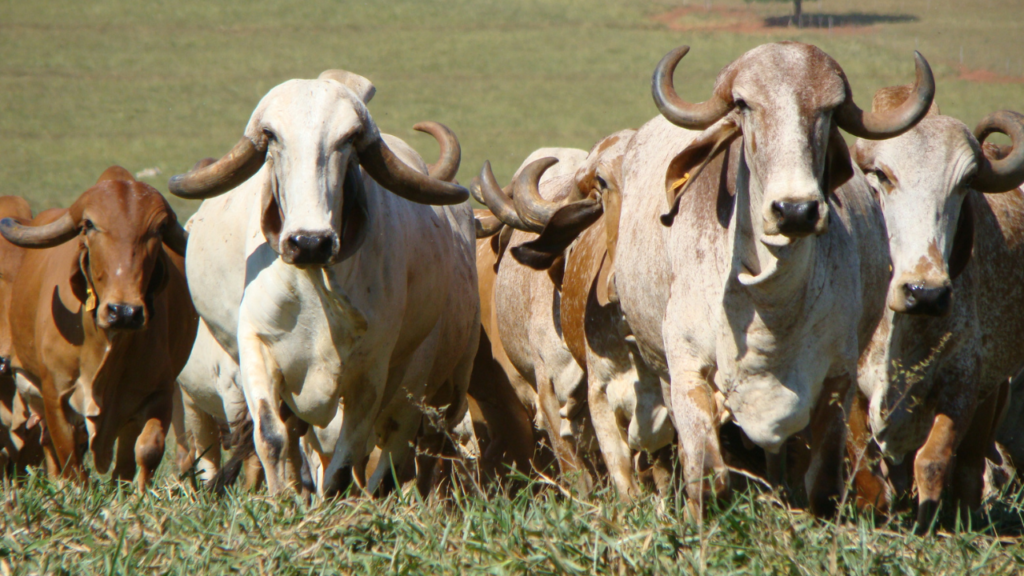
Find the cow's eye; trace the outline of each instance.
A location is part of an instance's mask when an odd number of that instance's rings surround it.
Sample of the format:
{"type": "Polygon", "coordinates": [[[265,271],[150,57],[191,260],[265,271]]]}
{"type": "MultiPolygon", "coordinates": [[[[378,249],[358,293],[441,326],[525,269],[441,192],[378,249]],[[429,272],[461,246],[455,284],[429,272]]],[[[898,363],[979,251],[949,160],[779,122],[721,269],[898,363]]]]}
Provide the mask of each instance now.
{"type": "Polygon", "coordinates": [[[600,176],[596,176],[597,183],[600,189],[605,190],[608,188],[607,182],[600,176]]]}
{"type": "Polygon", "coordinates": [[[263,129],[263,133],[266,137],[268,141],[268,143],[273,142],[277,140],[276,134],[272,131],[268,129],[263,129]]]}
{"type": "Polygon", "coordinates": [[[88,231],[93,230],[95,227],[92,221],[86,218],[83,222],[82,227],[83,225],[83,230],[88,231]]]}
{"type": "Polygon", "coordinates": [[[883,170],[879,169],[874,170],[874,174],[885,192],[890,193],[894,189],[894,185],[890,179],[883,170]]]}
{"type": "Polygon", "coordinates": [[[750,108],[746,101],[742,99],[736,99],[735,102],[736,107],[742,111],[746,111],[750,110],[750,108]]]}

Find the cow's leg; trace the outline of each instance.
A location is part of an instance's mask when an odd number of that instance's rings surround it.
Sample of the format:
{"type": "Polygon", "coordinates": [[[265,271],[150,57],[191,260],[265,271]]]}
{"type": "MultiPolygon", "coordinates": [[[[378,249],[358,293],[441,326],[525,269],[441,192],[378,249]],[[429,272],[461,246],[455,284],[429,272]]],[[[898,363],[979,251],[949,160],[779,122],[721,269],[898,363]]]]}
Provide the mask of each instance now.
{"type": "Polygon", "coordinates": [[[173,400],[173,408],[171,425],[174,433],[176,449],[175,461],[179,474],[183,473],[191,468],[198,454],[192,451],[191,432],[186,426],[186,420],[184,402],[182,396],[186,393],[176,384],[173,400]]]}
{"type": "Polygon", "coordinates": [[[47,451],[48,467],[52,476],[60,476],[71,479],[86,480],[87,476],[81,464],[80,456],[76,441],[76,432],[65,411],[70,410],[66,403],[67,396],[59,394],[53,378],[49,373],[44,373],[40,380],[40,387],[42,392],[45,420],[50,440],[47,451]]]}
{"type": "Polygon", "coordinates": [[[503,475],[506,471],[501,466],[512,466],[524,474],[529,472],[535,442],[530,414],[516,393],[511,380],[501,364],[495,358],[491,343],[481,327],[481,337],[472,371],[468,392],[476,402],[485,420],[490,441],[481,459],[487,469],[495,471],[495,475],[503,475]]]}
{"type": "Polygon", "coordinates": [[[888,511],[892,503],[893,496],[887,481],[882,475],[879,464],[879,456],[871,435],[868,419],[868,398],[858,389],[854,393],[848,418],[849,435],[846,444],[848,457],[854,473],[854,485],[856,492],[856,505],[862,509],[874,509],[884,513],[888,511]]]}
{"type": "Polygon", "coordinates": [[[914,462],[914,479],[919,501],[917,532],[922,533],[927,532],[938,508],[942,490],[950,471],[950,467],[958,436],[962,429],[959,418],[954,418],[947,414],[940,412],[935,417],[926,442],[917,452],[914,462]]]}
{"type": "Polygon", "coordinates": [[[575,444],[560,435],[561,427],[560,405],[554,390],[553,382],[542,368],[537,368],[536,375],[538,398],[546,431],[559,463],[560,472],[564,476],[578,472],[581,476],[579,488],[585,492],[589,492],[593,482],[577,454],[575,444]]]}
{"type": "Polygon", "coordinates": [[[817,516],[822,517],[835,515],[843,489],[843,479],[844,449],[846,437],[846,406],[852,380],[848,373],[837,377],[826,379],[820,396],[811,418],[811,458],[805,478],[805,485],[810,503],[810,511],[817,516]]]}
{"type": "Polygon", "coordinates": [[[243,465],[244,481],[244,489],[247,491],[255,491],[261,486],[265,478],[263,468],[259,458],[258,454],[251,454],[245,461],[243,465]]]}
{"type": "Polygon", "coordinates": [[[114,468],[111,475],[112,480],[130,482],[134,479],[137,468],[134,449],[136,441],[143,427],[136,421],[132,420],[124,425],[118,432],[117,447],[114,468]]]}
{"type": "Polygon", "coordinates": [[[289,483],[289,448],[293,443],[289,441],[289,430],[280,414],[280,392],[282,385],[282,375],[268,347],[264,345],[258,335],[239,333],[239,339],[241,379],[248,409],[253,419],[253,435],[256,451],[263,466],[270,495],[277,495],[298,483],[294,476],[289,483]]]}
{"type": "Polygon", "coordinates": [[[641,494],[634,477],[631,454],[625,432],[619,424],[618,419],[609,402],[607,394],[607,386],[618,382],[596,376],[597,371],[592,366],[588,373],[588,401],[591,418],[603,458],[620,497],[625,500],[630,500],[641,494]]]}
{"type": "Polygon", "coordinates": [[[356,468],[365,466],[367,449],[381,405],[383,392],[386,388],[389,371],[387,365],[377,365],[372,368],[370,372],[355,381],[349,390],[352,392],[344,398],[344,414],[339,435],[331,458],[323,477],[322,492],[325,497],[335,496],[342,493],[348,488],[357,472],[356,468]]]}
{"type": "Polygon", "coordinates": [[[221,448],[220,427],[212,415],[208,414],[199,408],[185,391],[181,390],[182,409],[184,414],[183,418],[189,439],[187,447],[193,458],[198,458],[197,473],[204,482],[210,482],[220,469],[221,455],[221,448]]]}
{"type": "MultiPolygon", "coordinates": [[[[172,397],[170,391],[162,397],[156,399],[150,406],[147,415],[149,416],[135,442],[135,460],[138,466],[137,486],[140,491],[144,490],[153,477],[164,456],[166,435],[172,415],[172,397]]],[[[165,389],[173,390],[172,385],[168,385],[165,389]]]]}
{"type": "Polygon", "coordinates": [[[719,421],[716,404],[711,387],[702,371],[677,369],[670,364],[671,379],[670,392],[673,419],[678,433],[679,443],[678,450],[688,497],[687,504],[689,511],[698,522],[702,521],[704,510],[713,498],[725,498],[729,492],[729,481],[728,470],[722,456],[718,434],[719,421]]]}
{"type": "Polygon", "coordinates": [[[961,517],[965,522],[970,512],[980,508],[984,485],[985,459],[994,445],[997,419],[1008,398],[1009,390],[1009,381],[1002,381],[996,390],[992,391],[978,406],[974,413],[971,423],[957,449],[951,487],[954,499],[960,505],[961,517]]]}

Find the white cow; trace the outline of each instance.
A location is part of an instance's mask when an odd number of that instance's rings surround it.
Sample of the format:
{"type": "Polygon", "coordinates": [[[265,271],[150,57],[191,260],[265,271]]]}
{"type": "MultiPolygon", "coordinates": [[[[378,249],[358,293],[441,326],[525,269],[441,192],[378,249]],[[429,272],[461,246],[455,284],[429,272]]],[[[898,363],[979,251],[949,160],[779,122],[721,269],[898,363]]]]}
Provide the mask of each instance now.
{"type": "Polygon", "coordinates": [[[171,179],[170,191],[185,198],[209,198],[194,216],[188,250],[188,277],[195,305],[217,341],[238,362],[241,384],[254,427],[254,441],[272,494],[297,484],[299,464],[298,436],[306,422],[312,426],[306,438],[320,462],[313,465],[318,492],[332,494],[344,489],[353,477],[375,492],[391,466],[379,466],[368,480],[362,471],[372,446],[381,446],[384,461],[400,468],[421,425],[421,403],[449,406],[445,414],[449,427],[464,420],[466,390],[477,343],[479,315],[474,260],[474,221],[465,188],[447,182],[458,167],[458,154],[445,154],[431,178],[419,156],[399,139],[380,134],[365,106],[375,90],[367,79],[344,71],[327,71],[316,80],[291,80],[273,88],[258,104],[237,146],[218,161],[171,179]]]}
{"type": "Polygon", "coordinates": [[[623,200],[615,265],[615,282],[621,306],[646,363],[660,374],[679,440],[679,452],[693,513],[700,518],[703,503],[728,491],[728,478],[717,435],[722,416],[715,392],[724,394],[725,405],[747,436],[769,454],[769,477],[775,484],[781,480],[781,448],[789,437],[812,424],[812,460],[805,481],[814,513],[829,514],[842,484],[842,402],[856,375],[857,360],[881,314],[888,275],[883,220],[864,178],[852,164],[839,128],[856,135],[878,139],[895,136],[913,126],[927,111],[935,86],[925,60],[918,54],[915,96],[891,114],[866,114],[855,105],[840,65],[816,47],[790,42],[763,45],[748,52],[720,72],[711,100],[695,105],[681,100],[672,87],[672,72],[689,47],[670,52],[657,67],[653,81],[654,97],[662,114],[639,129],[625,155],[622,168],[623,200]]]}
{"type": "MultiPolygon", "coordinates": [[[[1005,110],[988,115],[973,133],[961,121],[939,114],[936,106],[915,128],[896,138],[878,142],[858,140],[852,152],[881,203],[887,227],[893,272],[885,315],[861,361],[858,381],[861,395],[851,414],[851,428],[861,450],[872,436],[891,465],[911,455],[918,498],[918,530],[929,529],[944,487],[949,486],[964,513],[981,505],[984,463],[994,435],[998,411],[1007,394],[1008,380],[1024,364],[1024,317],[1020,313],[1024,301],[1024,192],[1018,188],[1024,180],[1024,116],[1005,110]],[[993,131],[1012,135],[1013,147],[1006,151],[983,141],[993,131]]],[[[890,498],[883,484],[870,482],[871,477],[858,472],[858,500],[885,508],[890,498]]],[[[872,109],[883,112],[906,98],[909,86],[881,89],[875,96],[872,109]]],[[[862,471],[869,461],[860,458],[862,471]]]]}

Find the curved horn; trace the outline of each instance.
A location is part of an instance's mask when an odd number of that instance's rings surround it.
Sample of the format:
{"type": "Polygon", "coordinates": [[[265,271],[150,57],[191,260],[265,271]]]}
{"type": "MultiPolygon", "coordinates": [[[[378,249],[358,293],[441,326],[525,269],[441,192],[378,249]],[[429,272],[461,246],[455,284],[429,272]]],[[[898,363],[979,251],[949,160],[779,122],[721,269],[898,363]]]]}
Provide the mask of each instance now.
{"type": "Polygon", "coordinates": [[[529,226],[521,219],[511,199],[502,191],[493,174],[489,161],[485,161],[479,177],[481,193],[486,207],[504,224],[519,230],[530,231],[536,231],[535,227],[529,226]]]}
{"type": "Polygon", "coordinates": [[[202,167],[198,167],[205,162],[201,161],[190,172],[173,176],[169,182],[169,191],[175,195],[187,199],[205,199],[214,197],[234,188],[255,174],[263,165],[267,148],[267,140],[254,141],[244,135],[227,154],[214,162],[202,167]]]}
{"type": "Polygon", "coordinates": [[[974,133],[980,144],[991,134],[997,132],[1008,135],[1012,142],[1012,149],[1003,159],[991,159],[982,152],[979,162],[979,170],[972,183],[973,188],[982,192],[1003,192],[1017,189],[1024,181],[1024,115],[1010,111],[1004,110],[988,114],[976,127],[974,133]]]}
{"type": "Polygon", "coordinates": [[[544,199],[539,192],[539,181],[545,171],[558,162],[558,158],[550,157],[545,157],[532,162],[524,168],[516,179],[513,186],[513,194],[514,204],[521,219],[533,228],[538,233],[542,231],[556,211],[568,202],[554,202],[544,199]]]}
{"type": "Polygon", "coordinates": [[[846,99],[834,112],[833,118],[839,127],[854,136],[871,140],[880,140],[898,136],[916,125],[928,112],[935,94],[935,83],[929,64],[919,52],[915,50],[916,79],[910,95],[899,107],[882,112],[864,112],[853,101],[852,91],[848,79],[843,75],[846,91],[846,99]]]}
{"type": "Polygon", "coordinates": [[[473,199],[481,205],[486,207],[487,205],[482,193],[481,186],[481,181],[479,176],[474,176],[470,183],[469,191],[473,199]]]}
{"type": "Polygon", "coordinates": [[[443,181],[421,173],[408,166],[391,151],[380,136],[379,132],[373,129],[373,134],[362,139],[358,146],[359,162],[374,180],[384,188],[412,202],[433,205],[448,205],[461,203],[468,199],[469,193],[465,188],[459,185],[443,181]]]}
{"type": "Polygon", "coordinates": [[[425,121],[414,124],[413,129],[431,135],[437,140],[440,147],[440,157],[436,163],[428,165],[428,172],[431,177],[444,181],[451,182],[457,174],[461,159],[461,148],[456,136],[450,129],[442,124],[431,121],[425,121]]]}
{"type": "Polygon", "coordinates": [[[504,225],[497,217],[490,215],[492,216],[474,217],[475,231],[477,239],[490,237],[500,232],[504,225]]]}
{"type": "Polygon", "coordinates": [[[684,45],[668,53],[658,64],[652,78],[652,92],[656,105],[663,116],[675,125],[692,130],[703,130],[724,116],[733,107],[731,103],[714,94],[709,100],[696,104],[686,102],[676,93],[673,83],[673,75],[678,63],[688,52],[690,48],[684,45]]]}
{"type": "Polygon", "coordinates": [[[174,218],[173,222],[169,222],[164,229],[162,235],[163,242],[168,248],[181,257],[185,257],[185,253],[187,247],[188,233],[178,221],[174,218]]]}
{"type": "Polygon", "coordinates": [[[78,233],[77,223],[70,213],[66,212],[58,219],[50,223],[39,226],[23,225],[11,218],[0,219],[0,234],[11,243],[22,248],[50,248],[61,244],[75,237],[78,233]]]}

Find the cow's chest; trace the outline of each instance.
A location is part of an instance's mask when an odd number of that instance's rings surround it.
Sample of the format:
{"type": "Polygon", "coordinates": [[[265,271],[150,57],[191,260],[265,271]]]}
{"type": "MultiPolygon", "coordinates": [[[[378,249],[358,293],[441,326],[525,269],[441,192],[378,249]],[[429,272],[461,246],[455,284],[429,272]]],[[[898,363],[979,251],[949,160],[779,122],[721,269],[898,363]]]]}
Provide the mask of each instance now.
{"type": "MultiPolygon", "coordinates": [[[[304,271],[281,265],[268,267],[247,287],[243,299],[240,323],[245,323],[248,331],[258,337],[281,378],[281,396],[306,421],[326,425],[337,412],[338,402],[345,380],[356,376],[360,368],[349,363],[366,330],[366,318],[341,292],[327,288],[325,283],[314,276],[322,271],[304,271]]],[[[254,352],[242,351],[243,355],[254,352]]]]}

